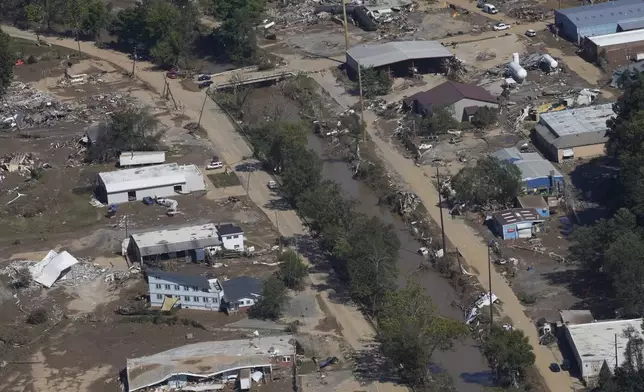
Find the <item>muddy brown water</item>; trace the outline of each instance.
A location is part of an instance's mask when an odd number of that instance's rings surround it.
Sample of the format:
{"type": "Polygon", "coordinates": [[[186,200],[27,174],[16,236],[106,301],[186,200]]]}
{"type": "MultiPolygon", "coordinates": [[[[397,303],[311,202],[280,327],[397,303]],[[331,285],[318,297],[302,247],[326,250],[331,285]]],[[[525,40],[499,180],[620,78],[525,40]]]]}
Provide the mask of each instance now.
{"type": "MultiPolygon", "coordinates": [[[[387,223],[392,224],[395,228],[401,245],[398,260],[399,276],[397,280],[398,287],[404,286],[409,278],[416,279],[431,297],[441,315],[463,321],[464,315],[461,310],[451,305],[458,295],[450,284],[434,270],[430,269],[418,271],[419,264],[428,262],[416,251],[421,245],[412,235],[405,224],[399,216],[391,212],[387,207],[378,204],[378,197],[364,184],[354,179],[347,163],[327,155],[323,146],[324,141],[317,136],[312,134],[308,139],[308,147],[316,152],[323,161],[323,174],[324,178],[335,181],[342,188],[346,195],[357,200],[357,210],[371,216],[377,216],[387,223]]],[[[444,370],[451,376],[457,391],[462,392],[478,392],[483,390],[484,386],[491,385],[491,372],[477,344],[473,339],[469,337],[457,343],[453,351],[443,352],[436,352],[433,356],[434,363],[428,365],[433,371],[444,370]]]]}

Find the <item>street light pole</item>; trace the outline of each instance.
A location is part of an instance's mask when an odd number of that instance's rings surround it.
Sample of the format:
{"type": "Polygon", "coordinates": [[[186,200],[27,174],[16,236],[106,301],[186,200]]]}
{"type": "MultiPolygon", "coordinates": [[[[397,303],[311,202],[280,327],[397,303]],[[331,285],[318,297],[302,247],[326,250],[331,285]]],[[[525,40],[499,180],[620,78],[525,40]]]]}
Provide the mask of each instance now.
{"type": "Polygon", "coordinates": [[[204,97],[204,99],[202,105],[199,118],[198,121],[198,130],[200,127],[201,121],[203,113],[208,95],[208,90],[207,88],[204,97]]]}

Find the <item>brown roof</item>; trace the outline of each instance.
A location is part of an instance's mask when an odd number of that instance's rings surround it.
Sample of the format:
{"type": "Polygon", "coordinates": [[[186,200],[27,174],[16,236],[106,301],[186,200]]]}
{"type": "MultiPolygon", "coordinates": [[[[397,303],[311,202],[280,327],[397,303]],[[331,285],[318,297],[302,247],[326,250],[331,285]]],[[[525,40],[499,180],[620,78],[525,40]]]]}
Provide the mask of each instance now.
{"type": "Polygon", "coordinates": [[[538,213],[534,208],[515,208],[496,212],[492,216],[502,225],[524,222],[535,221],[539,222],[543,222],[544,220],[538,213]]]}
{"type": "Polygon", "coordinates": [[[446,106],[451,105],[465,98],[486,102],[494,103],[498,103],[496,98],[483,88],[472,84],[464,84],[451,81],[446,82],[427,91],[417,93],[404,99],[404,101],[407,105],[411,105],[416,100],[425,107],[436,106],[446,106]]]}

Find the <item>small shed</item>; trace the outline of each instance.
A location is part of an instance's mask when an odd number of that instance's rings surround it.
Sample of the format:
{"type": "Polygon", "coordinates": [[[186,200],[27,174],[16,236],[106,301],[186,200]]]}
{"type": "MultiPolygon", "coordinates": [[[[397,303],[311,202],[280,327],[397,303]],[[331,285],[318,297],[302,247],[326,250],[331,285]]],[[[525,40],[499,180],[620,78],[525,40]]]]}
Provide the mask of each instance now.
{"type": "Polygon", "coordinates": [[[532,208],[536,210],[541,217],[548,218],[550,215],[550,209],[548,204],[542,196],[538,195],[527,195],[523,196],[517,196],[517,207],[524,209],[528,209],[532,208]]]}
{"type": "Polygon", "coordinates": [[[493,218],[494,230],[505,240],[509,239],[530,238],[541,230],[541,225],[545,219],[533,208],[516,208],[497,212],[493,214],[493,218]]]}

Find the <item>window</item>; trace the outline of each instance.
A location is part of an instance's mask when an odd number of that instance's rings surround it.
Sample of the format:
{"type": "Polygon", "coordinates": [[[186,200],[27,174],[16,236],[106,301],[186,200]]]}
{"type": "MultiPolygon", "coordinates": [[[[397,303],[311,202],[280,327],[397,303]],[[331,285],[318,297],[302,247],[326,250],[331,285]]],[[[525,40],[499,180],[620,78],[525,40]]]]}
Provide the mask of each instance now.
{"type": "Polygon", "coordinates": [[[182,190],[182,186],[180,185],[175,185],[174,188],[173,188],[175,192],[181,192],[182,190]]]}
{"type": "Polygon", "coordinates": [[[193,299],[194,302],[199,302],[199,298],[201,297],[198,297],[194,296],[193,299]]]}
{"type": "Polygon", "coordinates": [[[165,290],[169,290],[171,289],[171,285],[169,284],[165,284],[165,290]]]}
{"type": "Polygon", "coordinates": [[[158,299],[162,299],[164,297],[160,294],[156,294],[156,298],[158,299]]]}
{"type": "Polygon", "coordinates": [[[186,291],[190,290],[189,289],[189,287],[187,286],[183,286],[183,289],[186,291]]]}
{"type": "Polygon", "coordinates": [[[156,289],[161,289],[161,284],[157,284],[155,285],[156,289]]]}
{"type": "Polygon", "coordinates": [[[184,296],[184,300],[187,302],[190,302],[190,296],[184,296]]]}
{"type": "Polygon", "coordinates": [[[200,291],[207,293],[208,291],[208,289],[203,289],[200,291]]]}
{"type": "Polygon", "coordinates": [[[235,247],[233,248],[237,249],[241,246],[237,244],[233,246],[235,247]]]}
{"type": "Polygon", "coordinates": [[[175,291],[179,291],[180,290],[180,286],[178,285],[174,285],[174,289],[175,291]]]}
{"type": "Polygon", "coordinates": [[[238,235],[234,235],[233,238],[236,239],[240,236],[238,235]]]}
{"type": "Polygon", "coordinates": [[[210,298],[206,297],[204,297],[204,301],[205,303],[209,303],[210,302],[210,298]]]}
{"type": "Polygon", "coordinates": [[[192,286],[192,291],[196,291],[194,292],[198,291],[198,288],[196,286],[192,286]]]}

